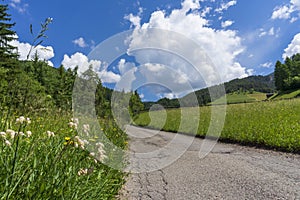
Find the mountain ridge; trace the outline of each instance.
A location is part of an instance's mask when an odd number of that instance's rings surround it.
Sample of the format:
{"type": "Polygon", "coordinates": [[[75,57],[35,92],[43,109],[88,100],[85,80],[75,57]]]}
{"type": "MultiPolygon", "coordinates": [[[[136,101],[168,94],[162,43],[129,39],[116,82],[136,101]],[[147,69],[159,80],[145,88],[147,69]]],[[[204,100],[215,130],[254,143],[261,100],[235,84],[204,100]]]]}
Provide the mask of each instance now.
{"type": "Polygon", "coordinates": [[[209,87],[204,88],[190,93],[182,97],[177,99],[173,99],[163,98],[155,102],[143,102],[146,110],[150,109],[153,104],[159,104],[166,108],[177,108],[182,106],[186,107],[195,106],[202,106],[207,105],[213,101],[210,99],[216,99],[221,98],[224,94],[224,89],[222,93],[223,85],[227,94],[239,91],[240,92],[252,92],[271,93],[275,92],[276,88],[274,78],[274,72],[265,76],[260,75],[256,75],[250,76],[243,78],[237,78],[221,84],[209,87]],[[194,95],[196,95],[198,102],[195,102],[194,95]],[[213,94],[210,94],[210,91],[213,91],[213,94]],[[213,95],[213,97],[210,96],[213,95]]]}

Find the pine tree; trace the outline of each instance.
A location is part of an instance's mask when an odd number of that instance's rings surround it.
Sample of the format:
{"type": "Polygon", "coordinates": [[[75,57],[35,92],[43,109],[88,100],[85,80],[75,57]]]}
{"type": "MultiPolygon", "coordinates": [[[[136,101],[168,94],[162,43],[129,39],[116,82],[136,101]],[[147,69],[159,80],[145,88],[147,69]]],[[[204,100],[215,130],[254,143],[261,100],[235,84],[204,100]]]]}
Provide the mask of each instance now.
{"type": "Polygon", "coordinates": [[[15,24],[16,23],[9,23],[11,20],[10,15],[7,13],[8,9],[8,5],[6,5],[0,4],[0,62],[5,62],[11,59],[15,59],[19,56],[18,55],[16,52],[16,47],[13,46],[8,43],[12,41],[15,40],[16,31],[11,30],[15,24]]]}
{"type": "Polygon", "coordinates": [[[279,89],[279,91],[284,89],[284,79],[287,77],[284,77],[284,74],[286,73],[284,73],[282,65],[280,61],[277,61],[275,66],[275,70],[274,74],[275,78],[275,85],[277,89],[278,91],[279,89]]]}
{"type": "Polygon", "coordinates": [[[136,89],[132,94],[130,98],[129,107],[131,116],[134,117],[136,117],[144,108],[144,104],[143,104],[139,95],[136,89]]]}
{"type": "Polygon", "coordinates": [[[277,90],[282,91],[296,89],[300,88],[300,54],[296,54],[291,57],[292,58],[287,57],[283,65],[280,61],[277,61],[275,68],[275,83],[277,90]]]}

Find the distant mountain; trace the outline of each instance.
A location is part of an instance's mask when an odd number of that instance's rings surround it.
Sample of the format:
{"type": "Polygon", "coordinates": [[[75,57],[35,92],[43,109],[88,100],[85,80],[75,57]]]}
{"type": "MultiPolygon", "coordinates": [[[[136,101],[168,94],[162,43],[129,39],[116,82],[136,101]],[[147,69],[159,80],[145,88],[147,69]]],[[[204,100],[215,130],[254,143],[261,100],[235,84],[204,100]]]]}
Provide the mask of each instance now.
{"type": "Polygon", "coordinates": [[[225,83],[224,85],[225,87],[226,93],[231,93],[240,90],[248,91],[253,90],[259,92],[267,93],[274,92],[275,90],[275,84],[274,77],[274,73],[273,73],[266,76],[250,76],[245,78],[239,79],[235,79],[225,83]]]}
{"type": "MultiPolygon", "coordinates": [[[[181,106],[185,106],[187,107],[191,106],[206,105],[211,102],[211,97],[209,91],[213,91],[213,100],[221,97],[224,95],[222,91],[222,85],[217,85],[209,88],[205,88],[194,92],[187,95],[179,99],[169,99],[165,98],[161,99],[156,102],[144,102],[145,109],[149,109],[152,105],[156,103],[160,104],[166,108],[177,108],[181,106]],[[195,102],[195,95],[196,95],[198,102],[195,102]]],[[[227,94],[239,91],[240,92],[254,92],[271,93],[275,91],[274,73],[264,76],[258,75],[260,76],[251,76],[244,78],[231,80],[231,81],[224,83],[225,90],[226,94],[227,94]]]]}
{"type": "MultiPolygon", "coordinates": [[[[244,78],[231,80],[231,81],[224,83],[224,86],[226,94],[227,94],[239,91],[240,92],[248,92],[246,91],[252,92],[256,91],[257,92],[267,93],[271,93],[275,91],[274,73],[273,73],[266,76],[251,76],[244,78]]],[[[205,88],[189,94],[185,96],[180,99],[181,103],[181,105],[186,106],[206,105],[211,102],[211,96],[209,95],[214,95],[212,99],[217,99],[223,96],[224,94],[222,91],[222,85],[217,85],[209,88],[205,88]],[[198,101],[196,105],[195,104],[195,102],[192,102],[192,97],[195,93],[196,96],[198,101]],[[210,94],[208,90],[213,91],[213,94],[210,94]]]]}

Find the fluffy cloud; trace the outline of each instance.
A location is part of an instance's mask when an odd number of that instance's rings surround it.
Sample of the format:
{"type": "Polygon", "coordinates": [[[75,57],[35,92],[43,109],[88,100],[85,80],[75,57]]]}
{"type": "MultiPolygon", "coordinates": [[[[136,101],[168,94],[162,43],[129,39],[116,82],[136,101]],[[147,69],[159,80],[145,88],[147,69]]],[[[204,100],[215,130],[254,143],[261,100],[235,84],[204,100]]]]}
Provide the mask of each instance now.
{"type": "Polygon", "coordinates": [[[255,72],[255,70],[253,69],[247,69],[247,72],[249,76],[252,76],[255,72]]]}
{"type": "Polygon", "coordinates": [[[290,16],[292,12],[292,11],[289,6],[283,5],[285,6],[275,8],[275,9],[272,14],[272,17],[270,18],[275,19],[286,19],[290,18],[290,16]]]}
{"type": "Polygon", "coordinates": [[[144,64],[144,66],[148,71],[153,72],[163,72],[161,71],[165,70],[165,66],[158,64],[157,64],[148,63],[144,64]]]}
{"type": "Polygon", "coordinates": [[[200,8],[200,5],[199,0],[186,0],[182,2],[182,9],[185,13],[186,12],[190,10],[196,10],[200,8]]]}
{"type": "Polygon", "coordinates": [[[75,45],[77,45],[82,48],[84,48],[88,46],[85,41],[84,38],[81,37],[72,41],[75,45]]]}
{"type": "Polygon", "coordinates": [[[23,13],[27,12],[27,10],[29,6],[28,4],[23,4],[22,5],[21,0],[10,0],[12,1],[8,4],[13,8],[16,9],[19,13],[23,13]]]}
{"type": "Polygon", "coordinates": [[[91,64],[93,67],[93,69],[99,69],[101,65],[101,61],[94,60],[90,61],[88,59],[84,54],[77,52],[69,57],[68,55],[64,55],[64,60],[63,58],[62,65],[67,69],[74,69],[75,67],[79,67],[78,68],[79,73],[82,73],[88,69],[91,64]]]}
{"type": "Polygon", "coordinates": [[[291,3],[295,9],[300,10],[300,0],[291,0],[291,3]]]}
{"type": "Polygon", "coordinates": [[[300,33],[296,34],[298,35],[295,35],[293,39],[286,49],[284,50],[284,54],[282,56],[283,59],[286,59],[286,57],[290,57],[295,54],[300,53],[300,33]]]}
{"type": "Polygon", "coordinates": [[[264,68],[268,68],[272,67],[273,63],[271,62],[267,62],[260,65],[260,66],[264,68]]]}
{"type": "MultiPolygon", "coordinates": [[[[181,8],[173,10],[168,16],[164,11],[156,11],[152,13],[148,22],[143,24],[134,24],[135,29],[131,39],[129,54],[135,57],[138,63],[142,64],[141,74],[149,81],[168,84],[173,87],[172,94],[178,95],[192,87],[199,88],[209,85],[216,84],[221,81],[216,77],[218,73],[224,82],[225,81],[240,77],[245,77],[249,75],[244,67],[237,62],[237,57],[244,49],[241,43],[241,38],[237,36],[237,32],[230,30],[217,30],[210,28],[207,20],[201,16],[199,1],[186,0],[182,4],[181,8]],[[196,69],[188,63],[181,56],[186,55],[199,68],[196,69]],[[136,49],[147,49],[155,46],[158,50],[130,51],[136,49]],[[187,37],[196,42],[198,46],[193,46],[192,42],[187,41],[187,37]],[[164,52],[164,50],[169,50],[172,52],[164,52]],[[160,30],[168,30],[165,33],[160,30]],[[205,55],[208,55],[208,59],[205,55]]],[[[235,5],[237,1],[232,1],[223,5],[219,11],[228,9],[231,6],[235,5]]]]}
{"type": "MultiPolygon", "coordinates": [[[[53,66],[53,63],[50,61],[49,60],[54,57],[54,52],[53,47],[49,46],[45,46],[39,45],[33,50],[32,50],[28,58],[28,60],[32,60],[35,58],[35,54],[37,53],[39,60],[47,61],[49,65],[53,66]]],[[[31,44],[27,43],[23,43],[17,40],[15,40],[10,42],[11,45],[17,47],[20,61],[21,60],[27,60],[27,56],[32,46],[31,44]]]]}
{"type": "Polygon", "coordinates": [[[235,22],[233,21],[228,20],[226,21],[221,23],[222,28],[225,28],[230,26],[235,22]]]}
{"type": "Polygon", "coordinates": [[[144,99],[145,95],[142,93],[138,95],[140,96],[139,97],[142,99],[144,99]]]}
{"type": "Polygon", "coordinates": [[[132,25],[136,27],[140,25],[141,17],[140,16],[136,16],[131,13],[130,14],[124,17],[124,19],[125,19],[131,22],[132,25]]]}
{"type": "MultiPolygon", "coordinates": [[[[273,26],[272,28],[271,28],[267,31],[263,29],[260,29],[260,32],[259,37],[268,36],[266,35],[273,36],[275,35],[275,31],[273,26]]],[[[280,30],[277,30],[277,34],[279,31],[280,30]]]]}
{"type": "Polygon", "coordinates": [[[226,10],[231,7],[237,4],[237,1],[235,0],[231,0],[233,1],[229,1],[228,3],[222,3],[220,8],[218,8],[214,11],[219,12],[224,12],[222,11],[226,10]]]}
{"type": "Polygon", "coordinates": [[[211,7],[206,7],[206,8],[202,10],[201,15],[201,17],[206,17],[206,15],[210,13],[212,9],[211,7]]]}
{"type": "Polygon", "coordinates": [[[120,75],[114,73],[110,71],[103,70],[98,73],[100,78],[102,82],[107,83],[115,83],[119,81],[120,81],[121,78],[120,75]]]}
{"type": "Polygon", "coordinates": [[[141,16],[143,12],[143,7],[142,9],[140,6],[139,11],[137,15],[133,15],[131,12],[130,14],[125,16],[124,19],[128,20],[129,21],[130,21],[132,26],[130,27],[134,26],[135,26],[135,27],[140,25],[141,20],[141,16]]]}
{"type": "Polygon", "coordinates": [[[77,52],[69,57],[68,55],[64,55],[64,60],[63,58],[62,65],[67,69],[73,69],[78,66],[78,73],[80,74],[89,69],[89,66],[92,66],[93,70],[98,73],[99,76],[102,81],[102,82],[109,83],[114,83],[119,81],[120,80],[120,76],[110,71],[106,71],[106,64],[101,62],[102,61],[95,60],[91,60],[89,61],[88,57],[81,53],[77,52]]]}
{"type": "Polygon", "coordinates": [[[284,5],[280,6],[278,6],[274,9],[272,14],[271,19],[290,19],[291,24],[292,23],[299,19],[300,5],[300,0],[291,0],[289,4],[284,5]],[[292,17],[293,12],[294,13],[298,13],[298,16],[296,17],[292,17]]]}
{"type": "Polygon", "coordinates": [[[126,62],[126,60],[124,59],[120,59],[119,63],[118,64],[118,68],[121,75],[123,75],[129,71],[133,69],[137,69],[136,68],[135,64],[130,62],[126,62]]]}

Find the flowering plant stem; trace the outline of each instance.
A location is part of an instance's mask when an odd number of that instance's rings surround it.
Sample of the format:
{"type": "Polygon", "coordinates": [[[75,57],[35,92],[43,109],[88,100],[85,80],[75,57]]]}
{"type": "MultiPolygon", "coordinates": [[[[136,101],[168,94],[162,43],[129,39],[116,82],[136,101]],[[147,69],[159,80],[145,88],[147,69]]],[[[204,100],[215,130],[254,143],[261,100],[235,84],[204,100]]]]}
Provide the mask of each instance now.
{"type": "MultiPolygon", "coordinates": [[[[18,154],[19,140],[19,134],[22,129],[22,124],[20,124],[18,132],[16,134],[16,144],[15,148],[14,155],[12,162],[11,177],[9,184],[9,187],[7,188],[11,188],[12,185],[14,180],[14,176],[15,170],[17,164],[16,160],[17,161],[18,154]]],[[[11,195],[8,194],[6,199],[9,199],[9,196],[11,195]]]]}

